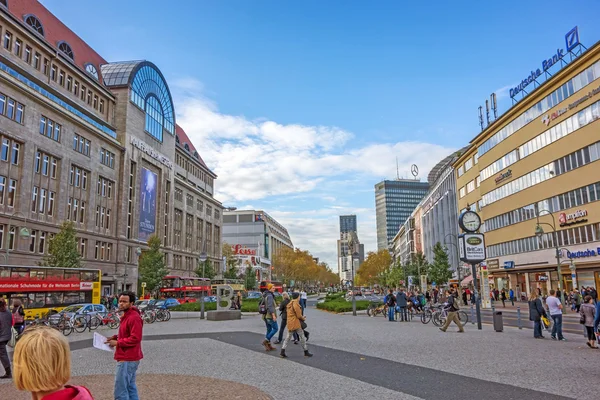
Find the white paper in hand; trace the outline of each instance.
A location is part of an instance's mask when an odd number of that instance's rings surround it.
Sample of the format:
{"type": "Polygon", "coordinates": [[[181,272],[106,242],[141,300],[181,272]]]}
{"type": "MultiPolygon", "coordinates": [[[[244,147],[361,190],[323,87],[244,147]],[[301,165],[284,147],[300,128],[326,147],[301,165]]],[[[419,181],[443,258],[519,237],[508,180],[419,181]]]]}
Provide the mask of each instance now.
{"type": "Polygon", "coordinates": [[[94,332],[93,341],[93,347],[102,350],[106,351],[113,352],[113,348],[106,344],[107,338],[100,334],[96,332],[94,332]]]}

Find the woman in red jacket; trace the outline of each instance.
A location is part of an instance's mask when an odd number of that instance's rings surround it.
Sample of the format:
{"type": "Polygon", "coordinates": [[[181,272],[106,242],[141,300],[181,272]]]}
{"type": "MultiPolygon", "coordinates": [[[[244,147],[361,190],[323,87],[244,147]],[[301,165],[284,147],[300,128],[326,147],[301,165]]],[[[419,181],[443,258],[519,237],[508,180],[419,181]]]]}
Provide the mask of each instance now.
{"type": "Polygon", "coordinates": [[[66,385],[71,376],[71,358],[69,346],[63,335],[56,330],[46,326],[38,326],[26,330],[17,343],[15,347],[13,365],[13,375],[14,383],[17,389],[32,392],[32,400],[94,400],[89,391],[86,387],[66,385]]]}

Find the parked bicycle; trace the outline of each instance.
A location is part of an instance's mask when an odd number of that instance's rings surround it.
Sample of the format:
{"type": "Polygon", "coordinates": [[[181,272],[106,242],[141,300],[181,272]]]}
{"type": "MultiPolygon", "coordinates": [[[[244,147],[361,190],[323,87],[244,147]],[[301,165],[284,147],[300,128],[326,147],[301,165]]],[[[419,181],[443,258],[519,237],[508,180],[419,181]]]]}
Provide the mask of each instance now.
{"type": "MultiPolygon", "coordinates": [[[[433,313],[432,317],[432,321],[434,325],[440,327],[444,325],[448,314],[448,310],[443,309],[437,311],[433,313]]],[[[465,311],[459,310],[457,313],[460,321],[462,325],[468,324],[468,315],[465,311]]]]}
{"type": "Polygon", "coordinates": [[[376,316],[380,314],[385,317],[387,314],[388,310],[388,306],[384,304],[371,303],[367,309],[367,315],[371,317],[372,317],[376,316]]]}

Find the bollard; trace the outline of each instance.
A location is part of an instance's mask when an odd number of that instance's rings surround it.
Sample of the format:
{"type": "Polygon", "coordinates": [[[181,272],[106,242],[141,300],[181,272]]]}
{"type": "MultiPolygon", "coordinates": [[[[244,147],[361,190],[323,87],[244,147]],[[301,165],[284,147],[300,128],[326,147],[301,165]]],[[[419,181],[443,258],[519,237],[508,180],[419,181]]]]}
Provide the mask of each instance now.
{"type": "Polygon", "coordinates": [[[517,318],[518,328],[521,329],[522,329],[521,313],[520,306],[517,306],[517,318]]]}
{"type": "Polygon", "coordinates": [[[473,305],[471,305],[471,317],[470,319],[472,324],[475,324],[475,318],[473,305]]]}

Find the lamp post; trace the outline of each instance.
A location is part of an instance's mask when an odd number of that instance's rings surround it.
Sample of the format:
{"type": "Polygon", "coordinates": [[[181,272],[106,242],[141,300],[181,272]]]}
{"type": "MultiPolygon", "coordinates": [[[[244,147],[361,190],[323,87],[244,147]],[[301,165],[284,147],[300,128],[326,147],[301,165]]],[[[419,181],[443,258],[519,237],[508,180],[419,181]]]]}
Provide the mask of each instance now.
{"type": "Polygon", "coordinates": [[[461,287],[461,273],[459,249],[457,243],[454,242],[450,240],[451,241],[446,241],[449,235],[451,238],[457,237],[453,234],[446,234],[444,238],[444,245],[445,243],[444,250],[448,253],[448,249],[447,245],[450,244],[455,247],[457,254],[457,262],[458,262],[456,270],[457,270],[457,275],[459,283],[459,290],[461,287]]]}
{"type": "MultiPolygon", "coordinates": [[[[203,241],[203,251],[199,254],[198,259],[199,262],[202,263],[202,278],[206,277],[205,276],[205,266],[206,266],[205,262],[206,262],[208,258],[205,247],[206,247],[206,243],[207,242],[203,241]]],[[[204,291],[202,291],[201,298],[201,308],[200,319],[205,319],[205,312],[204,295],[204,291]]]]}
{"type": "MultiPolygon", "coordinates": [[[[8,223],[9,231],[9,238],[10,236],[11,222],[13,218],[14,217],[20,214],[24,219],[24,223],[23,227],[20,228],[18,234],[21,238],[26,239],[30,238],[30,233],[26,226],[27,222],[27,218],[26,215],[21,212],[16,212],[11,214],[8,223]]],[[[7,264],[8,266],[10,251],[10,246],[7,246],[4,256],[5,260],[5,264],[7,264]]],[[[18,225],[17,228],[19,228],[18,225]]]]}
{"type": "Polygon", "coordinates": [[[354,283],[355,275],[354,277],[355,271],[355,265],[359,260],[360,257],[358,252],[354,252],[351,257],[352,263],[352,294],[353,292],[352,298],[352,302],[353,316],[357,315],[356,311],[356,307],[355,290],[354,283]]]}
{"type": "MultiPolygon", "coordinates": [[[[557,263],[558,283],[558,289],[561,293],[561,302],[564,306],[565,303],[564,298],[564,290],[561,290],[561,271],[560,250],[559,250],[555,219],[553,213],[547,210],[538,210],[536,216],[537,224],[535,228],[535,235],[541,239],[544,234],[544,231],[541,225],[546,225],[552,228],[554,248],[555,248],[555,254],[557,263]],[[540,212],[545,212],[552,217],[552,223],[540,222],[540,212]]],[[[551,276],[550,281],[551,283],[551,276]]]]}

